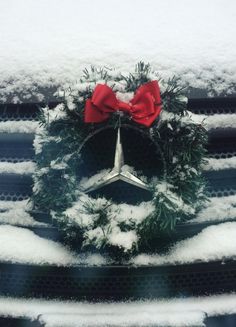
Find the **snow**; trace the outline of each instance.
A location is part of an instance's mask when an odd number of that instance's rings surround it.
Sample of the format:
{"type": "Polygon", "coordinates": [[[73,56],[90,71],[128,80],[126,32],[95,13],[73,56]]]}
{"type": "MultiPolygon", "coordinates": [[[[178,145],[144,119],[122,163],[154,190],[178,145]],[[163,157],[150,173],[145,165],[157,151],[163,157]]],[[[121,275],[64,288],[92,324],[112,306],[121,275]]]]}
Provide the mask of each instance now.
{"type": "Polygon", "coordinates": [[[193,123],[200,124],[208,131],[214,130],[217,129],[232,129],[236,127],[236,114],[217,114],[209,115],[199,114],[195,114],[189,111],[187,111],[187,115],[184,116],[180,118],[175,114],[170,112],[164,111],[161,114],[161,120],[166,121],[171,121],[176,119],[180,119],[180,122],[183,124],[188,123],[186,124],[193,123]]]}
{"type": "Polygon", "coordinates": [[[210,226],[197,235],[191,238],[178,242],[170,249],[169,253],[164,255],[154,254],[153,255],[141,254],[135,257],[131,261],[131,263],[137,265],[152,265],[175,264],[181,264],[202,261],[200,262],[205,262],[219,260],[232,259],[236,257],[236,222],[231,222],[214,226],[210,226]]]}
{"type": "Polygon", "coordinates": [[[92,215],[93,214],[86,215],[86,211],[84,207],[85,203],[90,203],[93,207],[94,211],[95,211],[104,207],[108,207],[110,214],[111,212],[115,221],[121,222],[126,221],[128,217],[134,221],[138,223],[142,222],[142,220],[146,218],[154,209],[154,208],[151,202],[143,202],[138,205],[133,205],[122,203],[118,205],[114,203],[111,205],[109,201],[104,198],[95,198],[97,199],[89,198],[85,193],[78,201],[73,203],[73,205],[64,212],[70,220],[75,221],[79,224],[84,227],[89,227],[92,223],[94,218],[96,218],[96,214],[92,215]]]}
{"type": "MultiPolygon", "coordinates": [[[[60,162],[59,164],[56,160],[52,160],[54,161],[51,161],[50,166],[52,169],[59,170],[63,170],[67,168],[69,166],[64,162],[60,162]]],[[[46,168],[45,168],[46,170],[48,169],[46,168]]]]}
{"type": "Polygon", "coordinates": [[[94,199],[83,193],[78,201],[74,202],[71,207],[67,209],[64,213],[68,220],[68,224],[72,224],[77,225],[81,228],[85,229],[84,237],[85,237],[83,245],[96,244],[98,248],[102,246],[105,237],[108,243],[123,248],[125,252],[130,250],[134,244],[138,242],[138,237],[135,231],[128,231],[122,232],[119,226],[120,224],[124,223],[133,227],[141,222],[155,209],[151,202],[143,202],[138,205],[118,204],[112,203],[108,200],[104,198],[98,198],[94,199]],[[107,214],[108,220],[102,227],[97,227],[96,222],[99,212],[106,210],[107,214]],[[88,205],[93,208],[93,212],[88,212],[87,207],[88,205]]]}
{"type": "Polygon", "coordinates": [[[39,126],[38,122],[34,121],[3,121],[1,122],[0,123],[0,133],[21,133],[34,134],[37,130],[39,126]]]}
{"type": "Polygon", "coordinates": [[[160,326],[160,325],[176,327],[196,326],[204,326],[203,321],[206,316],[211,317],[226,314],[232,314],[236,313],[236,294],[221,294],[221,295],[167,299],[163,300],[144,300],[124,302],[109,302],[95,303],[55,300],[41,299],[27,299],[6,297],[0,296],[0,315],[12,317],[26,317],[30,319],[38,319],[42,322],[46,323],[46,327],[58,327],[105,326],[154,326],[160,326]]]}
{"type": "Polygon", "coordinates": [[[228,0],[226,5],[224,0],[193,1],[183,0],[179,1],[171,0],[148,0],[144,3],[140,0],[135,1],[129,0],[124,4],[119,4],[114,0],[102,0],[98,2],[69,0],[43,0],[37,3],[33,0],[0,1],[0,102],[11,101],[16,102],[20,100],[28,101],[32,97],[40,101],[48,97],[45,87],[52,93],[60,86],[66,86],[78,80],[83,68],[92,64],[99,65],[113,66],[125,73],[133,69],[134,63],[143,60],[152,64],[165,79],[174,74],[181,77],[183,82],[197,88],[208,89],[209,93],[232,92],[236,77],[236,66],[235,62],[236,48],[236,41],[234,33],[236,26],[236,4],[234,0],[228,0]]]}
{"type": "Polygon", "coordinates": [[[188,312],[186,317],[186,312],[171,312],[171,316],[167,313],[159,313],[151,314],[148,312],[144,312],[140,311],[135,314],[133,313],[127,313],[126,312],[124,316],[117,312],[113,314],[102,314],[98,313],[92,314],[70,314],[65,316],[62,314],[47,314],[40,317],[39,321],[44,324],[45,327],[86,327],[91,326],[95,327],[110,326],[114,327],[127,326],[131,326],[144,327],[148,326],[153,327],[187,327],[196,326],[194,327],[204,326],[203,322],[205,317],[205,312],[188,312]]]}
{"type": "Polygon", "coordinates": [[[109,243],[112,245],[120,247],[125,249],[125,252],[131,249],[134,244],[138,244],[137,243],[138,238],[135,231],[122,232],[119,227],[117,227],[113,229],[111,234],[108,236],[109,240],[109,243]]]}
{"type": "Polygon", "coordinates": [[[152,202],[143,202],[138,205],[118,204],[112,204],[104,198],[91,199],[85,194],[80,197],[78,201],[73,203],[73,205],[64,212],[68,220],[68,223],[72,223],[77,225],[86,230],[84,244],[96,243],[98,247],[101,245],[104,240],[104,234],[109,230],[107,241],[108,243],[119,247],[123,247],[125,251],[129,251],[136,242],[137,244],[138,237],[135,231],[130,231],[122,232],[119,227],[119,223],[124,223],[132,225],[141,223],[154,209],[152,202]],[[105,207],[108,213],[109,221],[103,228],[94,226],[94,223],[98,217],[97,210],[104,210],[105,207]],[[86,203],[93,207],[94,213],[88,213],[86,210],[86,203]]]}
{"type": "MultiPolygon", "coordinates": [[[[199,223],[210,221],[222,221],[232,219],[236,219],[236,195],[235,195],[218,198],[214,197],[210,199],[205,208],[200,211],[195,218],[190,222],[199,223]]],[[[0,201],[0,224],[5,224],[27,226],[44,226],[45,224],[37,222],[28,212],[31,208],[31,204],[27,199],[22,201],[0,201]]],[[[119,207],[115,205],[112,206],[112,210],[117,214],[116,220],[120,222],[126,221],[128,216],[129,217],[138,224],[154,210],[150,202],[142,202],[139,206],[124,204],[120,204],[119,207]]],[[[86,214],[83,209],[83,203],[80,201],[74,203],[72,207],[66,210],[65,214],[69,219],[74,220],[82,227],[87,227],[92,226],[93,220],[95,216],[86,214]]]]}
{"type": "Polygon", "coordinates": [[[48,125],[49,123],[50,125],[53,121],[66,118],[67,116],[67,115],[64,109],[65,109],[65,107],[63,103],[60,103],[52,110],[49,109],[49,107],[42,108],[42,112],[43,112],[45,118],[47,118],[48,125]]]}
{"type": "Polygon", "coordinates": [[[174,211],[177,209],[187,213],[194,214],[195,212],[194,204],[193,206],[185,204],[182,198],[177,195],[174,191],[175,187],[173,185],[166,182],[160,182],[155,185],[155,197],[160,198],[167,197],[169,201],[164,205],[170,210],[174,211]]]}
{"type": "Polygon", "coordinates": [[[46,224],[37,222],[28,212],[31,208],[31,204],[28,200],[25,200],[21,201],[0,201],[0,224],[20,225],[21,226],[46,226],[46,224]]]}
{"type": "Polygon", "coordinates": [[[28,210],[32,209],[32,206],[30,202],[31,201],[25,200],[21,201],[0,201],[0,211],[3,211],[11,209],[21,209],[28,210]]]}
{"type": "Polygon", "coordinates": [[[38,126],[33,143],[33,145],[35,152],[36,155],[40,153],[41,153],[43,144],[46,140],[48,142],[54,141],[55,142],[59,142],[61,141],[61,137],[59,136],[48,136],[46,132],[43,127],[39,126],[41,127],[38,126]]]}
{"type": "Polygon", "coordinates": [[[190,112],[189,111],[189,115],[192,120],[196,123],[202,124],[204,128],[208,131],[217,129],[221,129],[228,128],[228,129],[236,127],[236,114],[214,114],[209,116],[205,115],[194,114],[190,112]]]}
{"type": "Polygon", "coordinates": [[[210,198],[205,208],[200,211],[195,218],[191,220],[191,222],[202,223],[200,222],[211,221],[221,221],[231,219],[236,219],[236,195],[230,195],[232,196],[227,196],[219,198],[215,197],[210,198]]]}
{"type": "Polygon", "coordinates": [[[83,206],[83,201],[78,201],[74,203],[73,204],[73,205],[64,212],[69,221],[75,222],[82,228],[90,228],[93,224],[94,219],[98,216],[95,214],[87,214],[84,209],[83,206]]]}
{"type": "Polygon", "coordinates": [[[23,209],[17,208],[19,209],[16,208],[8,210],[5,212],[0,212],[0,224],[7,224],[21,226],[45,226],[46,224],[35,221],[33,217],[23,209]]]}
{"type": "Polygon", "coordinates": [[[5,225],[6,226],[0,226],[0,246],[1,250],[0,255],[0,261],[12,262],[38,264],[60,264],[69,265],[76,262],[74,256],[67,250],[58,244],[56,243],[52,243],[37,236],[32,232],[26,229],[22,228],[5,225]]]}
{"type": "Polygon", "coordinates": [[[38,236],[31,231],[25,228],[17,227],[6,225],[0,225],[0,261],[5,262],[9,262],[29,264],[39,264],[41,265],[46,264],[66,266],[67,265],[83,264],[100,265],[105,264],[104,258],[97,254],[91,254],[76,256],[76,254],[71,252],[67,248],[60,244],[53,241],[42,238],[38,236]]]}
{"type": "Polygon", "coordinates": [[[230,158],[220,158],[222,159],[209,158],[203,168],[206,172],[206,170],[209,171],[214,170],[212,171],[217,171],[225,169],[236,169],[236,156],[234,156],[230,158]]]}
{"type": "Polygon", "coordinates": [[[204,124],[203,124],[208,131],[211,130],[219,128],[223,129],[226,128],[235,128],[236,126],[236,114],[214,114],[216,115],[206,116],[207,118],[204,122],[204,124]]]}
{"type": "MultiPolygon", "coordinates": [[[[62,265],[101,265],[105,265],[110,263],[109,259],[98,254],[75,254],[61,244],[50,240],[44,239],[36,235],[31,231],[23,228],[6,225],[0,225],[0,261],[8,262],[21,263],[62,265]]],[[[206,228],[199,234],[191,238],[178,242],[171,248],[167,254],[152,254],[154,255],[141,254],[131,259],[127,264],[138,265],[154,265],[177,264],[183,264],[193,262],[206,262],[210,261],[231,259],[235,258],[236,248],[236,222],[229,222],[206,228]]]]}
{"type": "Polygon", "coordinates": [[[35,163],[31,161],[26,161],[28,162],[20,162],[16,163],[8,162],[0,162],[0,174],[7,174],[5,173],[11,174],[15,174],[30,175],[34,172],[36,168],[36,164],[35,163]]]}
{"type": "Polygon", "coordinates": [[[138,224],[142,222],[145,218],[153,212],[154,208],[153,204],[151,202],[147,201],[148,202],[142,202],[138,205],[125,204],[125,203],[120,204],[119,206],[114,204],[111,209],[115,211],[113,212],[117,212],[117,218],[116,216],[117,221],[121,222],[124,221],[124,223],[127,219],[127,217],[129,217],[138,224]]]}
{"type": "Polygon", "coordinates": [[[122,101],[128,103],[133,99],[134,95],[134,93],[132,92],[118,92],[120,91],[116,92],[116,98],[120,101],[122,101]]]}

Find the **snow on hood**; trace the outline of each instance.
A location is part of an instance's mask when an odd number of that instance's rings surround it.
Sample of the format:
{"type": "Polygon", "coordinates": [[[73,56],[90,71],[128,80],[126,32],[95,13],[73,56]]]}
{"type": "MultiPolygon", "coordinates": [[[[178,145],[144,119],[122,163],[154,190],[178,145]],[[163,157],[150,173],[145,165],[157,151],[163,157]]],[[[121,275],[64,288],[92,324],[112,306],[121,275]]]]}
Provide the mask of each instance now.
{"type": "Polygon", "coordinates": [[[236,52],[236,40],[235,36],[236,22],[236,2],[232,0],[213,0],[204,1],[184,0],[177,1],[173,0],[120,1],[110,0],[91,1],[63,0],[59,2],[55,0],[12,0],[0,2],[0,102],[10,101],[15,102],[22,101],[26,102],[32,99],[39,101],[49,99],[59,86],[65,86],[78,80],[83,68],[92,65],[114,67],[126,73],[133,70],[134,64],[141,60],[151,63],[154,69],[158,70],[163,79],[176,74],[182,78],[183,83],[195,88],[207,90],[209,95],[235,92],[236,70],[235,56],[236,52]]]}
{"type": "Polygon", "coordinates": [[[9,317],[26,317],[30,319],[38,319],[44,325],[48,327],[60,327],[58,326],[76,327],[80,326],[87,327],[95,326],[99,327],[112,326],[164,326],[178,327],[195,326],[205,326],[203,321],[206,316],[211,317],[226,314],[232,314],[236,313],[236,294],[220,294],[222,295],[194,297],[155,300],[120,302],[113,303],[113,302],[94,303],[43,299],[28,299],[4,297],[0,297],[0,314],[9,317]]]}

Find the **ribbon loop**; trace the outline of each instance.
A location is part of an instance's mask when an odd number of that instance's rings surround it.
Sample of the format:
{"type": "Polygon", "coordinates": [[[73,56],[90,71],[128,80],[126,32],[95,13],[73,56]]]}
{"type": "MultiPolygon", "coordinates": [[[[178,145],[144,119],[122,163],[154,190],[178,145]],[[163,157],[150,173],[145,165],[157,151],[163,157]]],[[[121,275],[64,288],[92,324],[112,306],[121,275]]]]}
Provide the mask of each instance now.
{"type": "Polygon", "coordinates": [[[84,118],[86,123],[98,123],[102,122],[106,120],[110,117],[110,114],[116,111],[122,111],[128,113],[134,121],[147,127],[150,127],[153,122],[159,115],[161,111],[161,103],[160,90],[157,81],[151,81],[139,87],[136,92],[133,99],[129,103],[123,102],[118,100],[114,92],[110,87],[105,84],[98,84],[95,88],[91,98],[86,101],[85,110],[85,114],[84,118]]]}

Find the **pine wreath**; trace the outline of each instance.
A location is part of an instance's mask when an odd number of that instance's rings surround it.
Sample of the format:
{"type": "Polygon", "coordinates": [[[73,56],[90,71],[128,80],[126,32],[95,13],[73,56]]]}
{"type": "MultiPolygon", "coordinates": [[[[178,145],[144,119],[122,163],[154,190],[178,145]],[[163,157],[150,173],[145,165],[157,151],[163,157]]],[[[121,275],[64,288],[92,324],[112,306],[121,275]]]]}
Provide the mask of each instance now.
{"type": "MultiPolygon", "coordinates": [[[[140,250],[156,250],[155,239],[157,235],[173,231],[177,223],[189,220],[194,217],[206,199],[204,192],[205,182],[201,173],[201,167],[204,161],[205,147],[207,139],[206,132],[203,127],[191,120],[186,108],[186,99],[178,79],[172,78],[166,82],[160,79],[150,66],[141,62],[136,67],[134,73],[127,75],[123,75],[107,68],[96,68],[86,69],[78,83],[71,88],[65,91],[60,103],[54,109],[42,108],[39,118],[41,126],[35,140],[36,159],[37,167],[34,177],[34,183],[32,199],[35,209],[48,212],[51,216],[53,224],[57,226],[64,236],[64,241],[72,248],[79,251],[101,251],[117,257],[133,254],[140,250]],[[143,172],[127,166],[126,169],[146,184],[151,198],[145,202],[142,196],[137,204],[118,203],[111,198],[102,196],[92,196],[84,190],[84,185],[92,185],[103,175],[104,171],[98,172],[88,178],[81,173],[82,167],[86,167],[83,155],[83,149],[89,140],[97,140],[100,136],[100,145],[106,137],[103,130],[116,131],[120,127],[132,130],[149,139],[152,145],[158,152],[162,167],[159,171],[159,175],[143,176],[143,172]],[[85,109],[87,102],[93,97],[95,86],[104,85],[114,92],[117,97],[128,100],[134,96],[137,89],[157,79],[161,88],[161,103],[157,104],[161,110],[154,121],[148,127],[136,121],[126,112],[122,114],[118,111],[111,112],[100,122],[85,122],[85,109]]],[[[100,147],[96,145],[96,152],[100,147]]]]}

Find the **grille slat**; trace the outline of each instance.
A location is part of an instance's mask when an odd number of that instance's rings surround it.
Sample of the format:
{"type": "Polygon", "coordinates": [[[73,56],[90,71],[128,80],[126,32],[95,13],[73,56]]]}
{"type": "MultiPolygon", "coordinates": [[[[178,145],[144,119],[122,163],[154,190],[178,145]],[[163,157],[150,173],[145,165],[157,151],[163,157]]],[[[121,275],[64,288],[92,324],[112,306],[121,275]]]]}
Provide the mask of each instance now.
{"type": "MultiPolygon", "coordinates": [[[[32,186],[33,184],[32,177],[27,175],[7,174],[0,174],[0,200],[13,200],[13,201],[25,199],[32,195],[32,186]]],[[[207,190],[209,194],[209,196],[213,197],[217,196],[220,197],[225,196],[232,195],[236,194],[236,170],[228,169],[229,170],[214,171],[210,171],[203,173],[208,182],[208,186],[207,190]]]]}
{"type": "Polygon", "coordinates": [[[234,97],[218,97],[214,98],[206,98],[198,99],[200,98],[192,99],[190,98],[188,101],[188,110],[189,110],[196,114],[212,115],[215,114],[231,114],[236,113],[236,98],[234,97]]]}
{"type": "Polygon", "coordinates": [[[236,262],[231,261],[222,264],[222,262],[200,263],[173,266],[147,267],[112,266],[96,267],[67,267],[39,266],[12,264],[0,264],[1,277],[0,280],[0,291],[2,295],[41,297],[45,297],[54,298],[59,296],[64,299],[97,300],[119,300],[143,298],[150,298],[176,296],[191,296],[211,294],[216,294],[229,291],[236,291],[236,262]]]}

